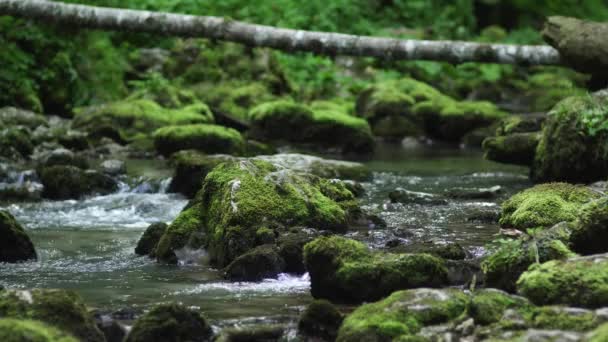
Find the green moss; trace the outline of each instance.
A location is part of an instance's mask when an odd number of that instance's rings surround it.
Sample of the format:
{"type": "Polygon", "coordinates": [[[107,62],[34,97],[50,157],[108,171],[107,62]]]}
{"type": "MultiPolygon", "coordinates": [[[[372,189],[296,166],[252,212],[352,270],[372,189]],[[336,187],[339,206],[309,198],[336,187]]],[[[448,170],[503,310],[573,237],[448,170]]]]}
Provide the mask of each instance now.
{"type": "Polygon", "coordinates": [[[339,331],[337,341],[365,341],[404,340],[411,338],[425,326],[446,323],[460,316],[465,312],[467,297],[462,291],[453,289],[440,290],[424,289],[397,291],[385,299],[378,302],[363,305],[358,308],[345,319],[339,331]]]}
{"type": "Polygon", "coordinates": [[[563,304],[573,306],[596,308],[608,305],[608,261],[601,255],[597,257],[583,257],[566,260],[554,260],[532,267],[526,272],[522,274],[517,283],[518,292],[537,304],[563,304]]]}
{"type": "Polygon", "coordinates": [[[447,270],[442,259],[426,254],[410,254],[372,253],[362,243],[336,236],[318,238],[306,245],[304,249],[304,262],[311,276],[311,292],[314,297],[350,302],[359,302],[379,299],[397,290],[425,286],[434,287],[447,283],[447,270]]]}
{"type": "Polygon", "coordinates": [[[593,201],[583,206],[580,211],[577,219],[573,225],[572,233],[570,238],[570,242],[573,250],[582,254],[591,254],[608,252],[608,247],[605,242],[608,241],[608,198],[604,197],[597,200],[593,201]]]}
{"type": "Polygon", "coordinates": [[[272,243],[275,241],[276,235],[275,237],[275,232],[274,230],[267,227],[259,227],[261,228],[257,229],[255,234],[256,236],[256,243],[261,245],[263,244],[272,243]]]}
{"type": "Polygon", "coordinates": [[[100,330],[96,326],[93,318],[89,313],[82,300],[75,292],[64,290],[33,290],[31,291],[6,291],[0,292],[0,317],[37,320],[71,334],[81,340],[94,342],[98,341],[101,342],[106,340],[100,330]]]}
{"type": "Polygon", "coordinates": [[[176,152],[172,155],[171,164],[175,166],[175,170],[169,188],[169,192],[177,192],[183,194],[191,199],[201,187],[204,179],[208,173],[216,166],[223,162],[233,160],[234,157],[226,155],[217,155],[211,156],[195,150],[185,150],[176,152]]]}
{"type": "Polygon", "coordinates": [[[197,97],[208,103],[214,113],[221,117],[227,117],[238,122],[248,122],[249,118],[248,114],[251,108],[264,102],[273,100],[275,97],[272,95],[264,84],[255,82],[244,84],[240,83],[226,82],[218,86],[217,84],[204,84],[194,87],[193,90],[197,97]]]}
{"type": "Polygon", "coordinates": [[[548,183],[534,186],[516,194],[502,204],[502,209],[500,221],[501,226],[506,227],[510,227],[522,230],[529,228],[544,227],[546,228],[563,221],[572,221],[575,219],[580,206],[590,201],[599,197],[599,194],[590,189],[583,186],[564,183],[548,183]]]}
{"type": "Polygon", "coordinates": [[[8,211],[2,210],[0,213],[0,262],[8,262],[12,263],[34,259],[35,260],[37,256],[34,246],[24,229],[8,211]]]}
{"type": "Polygon", "coordinates": [[[43,193],[43,197],[53,199],[66,199],[77,198],[95,193],[106,194],[112,193],[118,189],[118,184],[110,177],[99,172],[90,170],[86,171],[74,166],[64,165],[57,165],[53,166],[40,168],[39,176],[44,187],[43,193]]]}
{"type": "MultiPolygon", "coordinates": [[[[200,208],[197,204],[193,206],[185,209],[180,214],[169,226],[161,237],[156,247],[155,255],[160,260],[171,263],[177,263],[177,258],[174,252],[188,245],[191,237],[192,236],[198,233],[202,233],[201,219],[199,214],[200,208]]],[[[197,248],[201,246],[193,246],[197,248]]]]}
{"type": "Polygon", "coordinates": [[[541,136],[537,133],[514,133],[504,136],[499,136],[486,138],[482,143],[482,147],[484,150],[484,158],[502,163],[524,165],[532,165],[535,155],[537,146],[541,136]]]}
{"type": "Polygon", "coordinates": [[[245,146],[245,141],[239,132],[233,129],[217,125],[205,124],[192,124],[190,125],[168,126],[156,130],[153,135],[154,139],[154,144],[157,151],[164,155],[169,155],[180,150],[194,149],[211,154],[218,153],[239,154],[243,153],[245,146]]]}
{"type": "Polygon", "coordinates": [[[225,276],[228,279],[234,281],[260,281],[269,278],[275,278],[278,274],[283,272],[285,268],[285,262],[279,254],[278,250],[273,244],[269,244],[256,247],[237,257],[226,267],[225,276]]]}
{"type": "Polygon", "coordinates": [[[535,159],[531,173],[531,178],[536,182],[559,181],[565,181],[573,183],[587,183],[604,179],[608,169],[608,152],[607,148],[608,130],[606,130],[606,116],[608,112],[608,97],[597,95],[570,97],[560,102],[549,112],[537,150],[535,159]]]}
{"type": "Polygon", "coordinates": [[[33,342],[76,342],[77,340],[67,334],[63,333],[56,329],[48,326],[40,322],[29,320],[22,320],[2,318],[0,321],[0,340],[7,342],[20,342],[24,341],[33,342]]]}
{"type": "Polygon", "coordinates": [[[608,340],[608,323],[602,325],[596,329],[592,332],[590,334],[588,338],[588,342],[604,342],[608,340]]]}
{"type": "Polygon", "coordinates": [[[494,289],[483,289],[472,292],[472,297],[468,304],[467,311],[468,315],[474,319],[476,324],[485,325],[496,323],[500,321],[505,310],[510,309],[526,310],[532,306],[528,301],[521,297],[510,295],[502,291],[494,289]]]}
{"type": "Polygon", "coordinates": [[[136,321],[125,342],[186,341],[201,342],[208,341],[212,334],[212,329],[203,316],[198,311],[192,310],[180,305],[174,304],[163,304],[157,306],[136,321]]]}
{"type": "Polygon", "coordinates": [[[28,158],[31,155],[34,149],[31,139],[31,135],[29,130],[25,128],[14,127],[5,129],[0,132],[0,156],[12,159],[28,158]]]}
{"type": "Polygon", "coordinates": [[[144,80],[132,81],[130,82],[134,89],[133,91],[126,100],[129,101],[143,99],[153,101],[163,107],[168,108],[178,109],[183,107],[200,103],[192,91],[186,90],[180,88],[166,79],[161,74],[154,72],[145,75],[144,80]]]}
{"type": "Polygon", "coordinates": [[[586,332],[598,326],[601,321],[593,311],[580,312],[567,310],[569,308],[559,307],[534,307],[522,311],[523,316],[529,326],[538,329],[545,329],[569,331],[575,331],[586,332]]]}
{"type": "Polygon", "coordinates": [[[301,315],[298,322],[298,330],[299,334],[309,337],[315,337],[323,339],[323,340],[332,341],[336,339],[338,330],[343,320],[343,316],[339,310],[332,304],[328,301],[324,300],[315,300],[308,305],[308,306],[301,315]]]}
{"type": "Polygon", "coordinates": [[[213,121],[213,115],[207,106],[203,103],[199,102],[177,109],[171,109],[162,107],[153,101],[144,99],[127,100],[96,106],[77,109],[73,123],[74,127],[86,130],[93,135],[106,136],[124,142],[132,141],[139,134],[149,135],[156,129],[166,126],[175,125],[182,125],[200,123],[208,123],[213,121]]]}
{"type": "Polygon", "coordinates": [[[135,253],[139,255],[147,255],[154,256],[156,247],[162,236],[165,232],[167,228],[166,224],[162,222],[158,222],[150,225],[146,230],[140,239],[135,249],[135,253]]]}
{"type": "Polygon", "coordinates": [[[560,101],[568,97],[573,96],[585,95],[586,91],[582,86],[584,79],[580,74],[576,74],[573,70],[554,68],[556,69],[546,69],[543,71],[535,73],[526,79],[526,82],[514,82],[515,87],[524,94],[525,98],[530,102],[529,107],[531,111],[537,112],[550,110],[556,104],[560,101]]]}

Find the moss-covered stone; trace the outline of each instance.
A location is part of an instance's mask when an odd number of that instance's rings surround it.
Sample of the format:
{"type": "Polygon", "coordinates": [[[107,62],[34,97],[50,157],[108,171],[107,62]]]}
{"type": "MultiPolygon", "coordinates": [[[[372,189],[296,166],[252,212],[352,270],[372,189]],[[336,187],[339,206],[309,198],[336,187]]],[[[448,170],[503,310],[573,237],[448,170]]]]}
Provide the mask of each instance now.
{"type": "Polygon", "coordinates": [[[155,147],[158,152],[164,155],[169,155],[180,150],[194,149],[211,154],[217,153],[238,154],[243,154],[245,147],[245,141],[239,132],[233,129],[217,125],[207,124],[193,124],[189,125],[168,126],[158,129],[153,134],[155,147]]]}
{"type": "Polygon", "coordinates": [[[208,251],[213,265],[224,267],[237,257],[255,247],[257,230],[261,227],[277,227],[282,228],[298,226],[305,226],[342,232],[346,230],[351,215],[357,211],[358,206],[354,197],[339,181],[331,182],[306,173],[300,173],[278,167],[269,162],[255,159],[243,159],[220,164],[207,175],[201,191],[199,191],[191,206],[184,210],[169,227],[159,243],[157,250],[157,256],[161,261],[176,262],[174,251],[187,245],[192,236],[201,236],[198,247],[204,246],[208,251]]]}
{"type": "Polygon", "coordinates": [[[139,255],[145,255],[154,256],[155,250],[158,243],[168,227],[166,223],[162,222],[150,224],[142,236],[139,240],[135,249],[135,253],[139,255]]]}
{"type": "Polygon", "coordinates": [[[586,89],[580,86],[583,82],[582,77],[571,70],[565,68],[561,70],[551,70],[539,72],[533,74],[520,84],[516,84],[516,88],[523,93],[529,104],[530,111],[547,111],[560,101],[571,96],[586,95],[586,89]]]}
{"type": "Polygon", "coordinates": [[[34,147],[31,139],[31,135],[29,129],[22,127],[14,127],[10,128],[7,128],[0,131],[0,156],[15,160],[28,157],[32,154],[34,147]]]}
{"type": "Polygon", "coordinates": [[[89,168],[89,163],[86,158],[67,149],[63,148],[58,148],[41,154],[37,160],[37,168],[39,173],[45,167],[60,165],[68,165],[77,167],[81,169],[85,169],[89,168]]]}
{"type": "Polygon", "coordinates": [[[0,340],[7,342],[78,342],[75,338],[54,328],[37,321],[1,318],[0,321],[0,340]]]}
{"type": "Polygon", "coordinates": [[[306,245],[304,249],[304,261],[311,278],[311,293],[316,298],[323,298],[347,302],[359,302],[379,299],[397,290],[418,287],[435,287],[447,284],[447,270],[443,260],[428,254],[409,254],[375,253],[368,250],[366,246],[356,241],[336,236],[318,238],[306,245]]]}
{"type": "Polygon", "coordinates": [[[535,159],[531,172],[531,179],[536,182],[564,181],[572,183],[586,183],[604,179],[608,171],[608,143],[608,131],[604,128],[608,115],[608,97],[595,94],[568,98],[560,102],[549,112],[540,141],[537,147],[535,159]]]}
{"type": "Polygon", "coordinates": [[[70,334],[82,341],[101,342],[106,342],[102,333],[95,324],[93,317],[89,313],[82,300],[75,292],[64,290],[46,290],[14,291],[8,290],[6,291],[0,291],[0,318],[9,318],[35,320],[43,322],[60,330],[70,334]]]}
{"type": "Polygon", "coordinates": [[[352,341],[423,341],[424,339],[415,335],[425,326],[446,323],[462,315],[466,310],[468,298],[462,291],[455,289],[412,289],[414,290],[399,291],[394,293],[387,298],[377,302],[363,305],[346,317],[338,333],[337,341],[341,342],[352,341]]]}
{"type": "Polygon", "coordinates": [[[251,135],[261,140],[282,141],[305,144],[314,144],[327,148],[337,148],[344,152],[365,153],[371,152],[374,147],[374,143],[370,128],[367,122],[363,119],[352,116],[344,112],[333,109],[321,109],[313,110],[307,106],[286,100],[280,100],[261,104],[252,109],[248,116],[251,121],[251,135]]]}
{"type": "Polygon", "coordinates": [[[285,262],[274,245],[270,244],[257,247],[237,257],[226,267],[225,276],[228,279],[234,281],[259,281],[268,278],[274,278],[285,270],[285,262]]]}
{"type": "Polygon", "coordinates": [[[608,341],[608,323],[602,325],[590,333],[587,340],[589,342],[603,342],[608,341]]]}
{"type": "Polygon", "coordinates": [[[3,127],[20,126],[24,126],[28,128],[33,130],[40,126],[44,126],[48,124],[48,120],[44,116],[30,111],[17,108],[13,107],[4,107],[0,109],[0,126],[3,127]]]}
{"type": "Polygon", "coordinates": [[[576,217],[578,211],[582,205],[601,196],[596,192],[584,186],[563,183],[548,183],[534,186],[516,194],[502,204],[502,209],[500,221],[500,226],[524,230],[528,228],[549,227],[563,221],[573,221],[576,217]]]}
{"type": "Polygon", "coordinates": [[[318,338],[324,341],[333,341],[336,339],[339,327],[342,323],[344,318],[341,312],[331,303],[325,300],[315,300],[311,302],[300,316],[298,323],[298,334],[311,338],[318,338]]]}
{"type": "Polygon", "coordinates": [[[492,247],[491,251],[481,264],[486,286],[499,288],[509,291],[514,291],[516,282],[520,275],[527,270],[529,266],[537,262],[543,262],[556,259],[564,259],[576,255],[567,247],[567,243],[569,236],[569,229],[559,225],[548,230],[541,232],[535,237],[524,236],[515,240],[501,240],[495,241],[496,247],[492,247]]]}
{"type": "Polygon", "coordinates": [[[243,326],[236,328],[227,328],[223,329],[215,340],[215,342],[229,342],[274,341],[281,341],[285,339],[286,326],[278,324],[262,324],[258,325],[243,326]]]}
{"type": "Polygon", "coordinates": [[[171,162],[175,169],[169,188],[169,192],[179,192],[191,199],[201,187],[204,179],[209,172],[216,166],[223,162],[233,160],[236,158],[228,155],[207,155],[199,151],[193,150],[183,150],[173,154],[171,162]]]}
{"type": "Polygon", "coordinates": [[[524,165],[532,165],[534,160],[537,146],[541,136],[537,133],[514,133],[504,136],[499,136],[486,138],[482,143],[482,147],[485,153],[484,158],[502,163],[524,165]]]}
{"type": "Polygon", "coordinates": [[[95,193],[104,194],[112,193],[118,189],[118,185],[115,180],[108,176],[96,171],[90,170],[83,170],[74,166],[60,165],[45,167],[39,171],[39,176],[44,188],[42,196],[51,199],[66,199],[77,198],[95,193]]]}
{"type": "Polygon", "coordinates": [[[533,306],[523,297],[511,295],[505,292],[495,289],[482,289],[473,292],[467,307],[467,314],[474,319],[476,324],[482,325],[486,325],[499,322],[502,318],[506,309],[527,309],[533,306]]]}
{"type": "Polygon", "coordinates": [[[175,304],[162,304],[157,306],[136,321],[125,341],[126,342],[175,342],[184,341],[201,342],[210,341],[212,336],[212,329],[203,316],[197,311],[175,304]]]}
{"type": "Polygon", "coordinates": [[[517,133],[525,133],[538,132],[542,130],[542,124],[546,120],[546,115],[539,115],[529,114],[527,115],[511,115],[506,117],[499,122],[495,132],[497,136],[504,136],[517,133]]]}
{"type": "Polygon", "coordinates": [[[285,272],[297,274],[302,274],[306,272],[304,261],[303,251],[306,244],[314,239],[315,235],[308,232],[300,231],[292,232],[281,235],[276,241],[279,253],[285,262],[285,272]]]}
{"type": "Polygon", "coordinates": [[[29,260],[38,258],[33,244],[24,229],[8,211],[2,210],[0,212],[0,262],[7,262],[11,263],[29,260]]]}
{"type": "Polygon", "coordinates": [[[574,258],[566,260],[553,260],[532,267],[526,272],[522,274],[517,283],[517,292],[528,298],[534,303],[543,305],[548,304],[563,304],[572,306],[596,308],[608,305],[608,259],[605,254],[574,258]]]}
{"type": "Polygon", "coordinates": [[[270,162],[279,167],[288,169],[299,172],[310,173],[322,178],[363,181],[369,180],[372,176],[371,170],[361,163],[341,160],[326,159],[310,155],[294,153],[283,153],[274,155],[258,156],[254,158],[270,162]]]}
{"type": "Polygon", "coordinates": [[[570,241],[571,247],[575,252],[586,255],[591,254],[608,252],[608,221],[608,198],[602,197],[601,199],[590,202],[582,207],[575,222],[572,226],[572,233],[570,237],[570,241]]]}
{"type": "Polygon", "coordinates": [[[166,126],[205,123],[213,122],[213,115],[207,106],[200,102],[177,109],[165,108],[153,101],[144,99],[126,100],[102,105],[76,109],[76,115],[73,121],[73,126],[86,131],[95,138],[103,136],[111,138],[119,142],[132,142],[152,134],[154,130],[166,126]]]}

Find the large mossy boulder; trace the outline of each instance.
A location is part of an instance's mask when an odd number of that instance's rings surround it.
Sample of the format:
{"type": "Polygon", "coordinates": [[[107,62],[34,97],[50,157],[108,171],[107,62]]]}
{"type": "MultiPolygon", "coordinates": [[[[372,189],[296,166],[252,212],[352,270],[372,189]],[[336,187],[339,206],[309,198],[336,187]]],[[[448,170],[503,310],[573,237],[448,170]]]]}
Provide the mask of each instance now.
{"type": "Polygon", "coordinates": [[[361,242],[337,236],[318,238],[304,246],[304,261],[311,278],[311,292],[314,298],[323,298],[335,301],[355,303],[380,299],[397,290],[420,287],[436,287],[447,285],[448,279],[446,266],[444,260],[428,254],[400,254],[377,252],[372,252],[361,242]]]}
{"type": "Polygon", "coordinates": [[[340,311],[333,304],[326,300],[315,300],[310,303],[301,315],[298,322],[298,333],[310,339],[320,339],[323,341],[335,341],[339,329],[343,321],[344,317],[340,311]]]}
{"type": "Polygon", "coordinates": [[[453,289],[431,289],[423,288],[395,292],[388,297],[380,301],[360,306],[352,313],[346,317],[338,333],[337,342],[356,341],[422,341],[426,339],[416,336],[424,326],[446,323],[462,315],[467,307],[468,297],[461,290],[453,289]]]}
{"type": "Polygon", "coordinates": [[[62,199],[76,199],[87,195],[96,194],[108,194],[118,190],[118,183],[112,178],[100,172],[92,170],[83,170],[75,166],[61,165],[56,165],[49,167],[43,167],[39,172],[40,180],[44,187],[42,195],[45,198],[61,200],[62,199]]]}
{"type": "Polygon", "coordinates": [[[536,151],[535,158],[531,171],[531,179],[536,182],[546,182],[563,181],[573,183],[588,183],[600,180],[604,180],[608,171],[608,131],[605,127],[608,119],[608,95],[594,94],[568,98],[558,103],[549,113],[536,151]]]}
{"type": "Polygon", "coordinates": [[[22,261],[35,260],[37,256],[33,243],[23,228],[17,221],[8,211],[2,210],[0,212],[0,263],[5,262],[13,263],[22,261]]]}
{"type": "Polygon", "coordinates": [[[231,128],[210,124],[193,124],[187,125],[167,126],[156,130],[153,135],[155,148],[161,154],[166,156],[178,151],[193,149],[209,154],[221,153],[232,154],[243,154],[245,149],[245,141],[239,132],[231,128]]]}
{"type": "Polygon", "coordinates": [[[70,335],[60,331],[39,321],[14,319],[0,318],[0,340],[7,342],[78,342],[75,338],[70,335]]]}
{"type": "Polygon", "coordinates": [[[77,109],[73,122],[73,127],[87,131],[92,137],[108,137],[122,143],[131,142],[149,137],[155,130],[164,126],[209,123],[213,122],[213,115],[207,106],[200,102],[177,109],[163,107],[153,101],[145,99],[134,99],[77,109]]]}
{"type": "Polygon", "coordinates": [[[105,338],[103,334],[97,327],[92,315],[89,313],[80,296],[74,292],[65,290],[40,290],[22,291],[6,290],[0,292],[0,318],[6,318],[32,320],[40,321],[53,327],[70,334],[78,339],[82,341],[99,342],[105,342],[105,338]]]}
{"type": "Polygon", "coordinates": [[[608,252],[608,197],[602,197],[601,199],[593,201],[583,206],[579,212],[577,220],[572,225],[572,233],[570,237],[571,248],[576,252],[585,255],[608,252]]]}
{"type": "Polygon", "coordinates": [[[157,306],[136,321],[124,342],[179,342],[183,341],[200,342],[211,341],[212,333],[212,329],[204,317],[199,312],[177,304],[162,304],[157,306]]]}
{"type": "Polygon", "coordinates": [[[250,111],[249,116],[251,123],[251,136],[262,141],[273,141],[316,145],[326,148],[335,148],[347,153],[369,153],[373,151],[374,142],[370,127],[366,120],[348,114],[340,110],[323,108],[316,109],[288,100],[280,100],[264,103],[255,107],[250,111]]]}
{"type": "Polygon", "coordinates": [[[313,175],[282,168],[266,161],[255,159],[243,159],[232,162],[222,163],[207,174],[202,188],[192,202],[175,220],[169,227],[158,244],[156,254],[159,260],[165,262],[177,262],[175,251],[185,247],[194,248],[204,247],[208,252],[212,264],[221,267],[228,265],[232,260],[257,246],[266,243],[255,238],[259,228],[266,227],[280,233],[286,232],[289,228],[305,226],[344,233],[354,215],[359,215],[359,208],[356,199],[343,182],[324,179],[313,175]]]}
{"type": "Polygon", "coordinates": [[[543,231],[534,236],[529,236],[525,235],[517,239],[510,240],[506,239],[498,239],[491,245],[489,253],[482,262],[481,266],[484,276],[485,285],[489,287],[493,287],[502,289],[511,292],[515,291],[515,286],[519,276],[529,268],[529,266],[537,262],[543,262],[558,259],[566,259],[576,254],[567,247],[570,231],[567,225],[558,225],[550,229],[543,231]]]}
{"type": "Polygon", "coordinates": [[[597,308],[608,306],[608,255],[603,254],[572,258],[565,260],[553,260],[532,267],[526,272],[522,274],[517,283],[518,293],[528,298],[533,302],[540,305],[555,304],[561,304],[578,307],[597,308]]]}
{"type": "Polygon", "coordinates": [[[526,231],[525,230],[529,228],[550,227],[562,221],[574,221],[581,206],[591,201],[600,197],[600,194],[584,186],[565,183],[548,183],[546,184],[540,184],[520,192],[516,194],[503,203],[501,215],[499,222],[502,227],[513,228],[526,231]]]}

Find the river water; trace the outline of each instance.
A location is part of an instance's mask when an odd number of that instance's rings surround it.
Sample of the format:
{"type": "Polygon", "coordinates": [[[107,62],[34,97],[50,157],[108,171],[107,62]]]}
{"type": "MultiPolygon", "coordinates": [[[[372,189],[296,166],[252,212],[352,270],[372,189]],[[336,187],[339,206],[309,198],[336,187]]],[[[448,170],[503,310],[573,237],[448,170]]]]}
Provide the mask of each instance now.
{"type": "MultiPolygon", "coordinates": [[[[184,197],[164,192],[171,171],[161,161],[129,162],[129,171],[153,179],[152,183],[143,182],[123,186],[120,192],[111,195],[90,198],[85,200],[11,204],[5,205],[27,229],[37,249],[39,260],[15,265],[0,264],[0,284],[8,288],[63,288],[75,290],[82,295],[89,306],[110,311],[133,307],[138,312],[161,302],[175,301],[198,307],[212,322],[247,321],[281,322],[293,320],[310,300],[308,276],[283,275],[279,278],[256,283],[230,283],[222,280],[220,272],[205,266],[174,266],[160,265],[145,257],[137,257],[133,251],[138,239],[149,224],[158,221],[171,222],[188,202],[184,197]]],[[[524,168],[503,165],[483,160],[481,152],[441,147],[404,148],[398,145],[381,145],[373,159],[365,162],[374,172],[373,180],[364,184],[366,192],[362,199],[364,207],[386,220],[389,228],[349,232],[349,236],[365,241],[373,247],[382,247],[390,240],[398,240],[407,245],[435,242],[458,241],[473,255],[482,255],[484,245],[499,231],[495,223],[468,222],[467,217],[479,210],[497,210],[497,203],[514,192],[530,185],[524,168]],[[442,206],[388,204],[388,193],[398,187],[430,193],[439,193],[456,188],[473,189],[497,186],[503,190],[499,198],[490,200],[453,200],[442,206]]]]}

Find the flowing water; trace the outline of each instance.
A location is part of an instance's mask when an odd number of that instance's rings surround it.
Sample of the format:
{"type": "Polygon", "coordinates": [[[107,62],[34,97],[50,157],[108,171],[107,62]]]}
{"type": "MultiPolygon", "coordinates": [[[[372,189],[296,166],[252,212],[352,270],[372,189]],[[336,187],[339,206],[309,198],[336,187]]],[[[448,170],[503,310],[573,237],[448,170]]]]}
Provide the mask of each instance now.
{"type": "MultiPolygon", "coordinates": [[[[110,311],[126,308],[144,310],[160,302],[176,301],[198,307],[214,322],[255,321],[275,322],[292,320],[310,299],[308,276],[283,275],[277,279],[254,283],[230,283],[222,280],[220,272],[205,266],[174,266],[160,265],[145,257],[137,257],[133,251],[139,237],[151,222],[173,220],[187,203],[186,199],[178,195],[165,193],[164,189],[170,172],[161,162],[129,163],[129,170],[147,178],[165,180],[124,185],[119,193],[77,201],[67,201],[11,204],[6,206],[28,230],[37,249],[39,260],[15,265],[0,264],[0,285],[10,288],[64,288],[78,291],[90,306],[110,311]]],[[[496,210],[499,200],[528,185],[525,168],[506,166],[483,160],[480,152],[432,147],[406,149],[399,146],[383,145],[371,161],[366,162],[374,172],[373,180],[364,184],[366,192],[362,200],[365,207],[386,220],[389,228],[350,232],[350,236],[363,240],[375,247],[383,247],[387,241],[396,239],[407,245],[434,242],[458,241],[474,255],[482,254],[483,246],[499,231],[496,224],[468,222],[466,218],[477,210],[496,210]],[[398,187],[430,193],[440,193],[453,188],[485,188],[500,185],[503,191],[499,199],[489,200],[452,201],[444,205],[404,205],[388,203],[387,193],[398,187]]]]}

